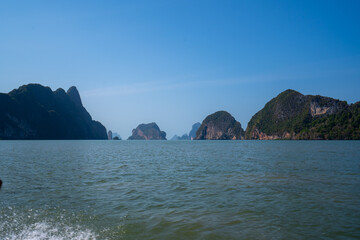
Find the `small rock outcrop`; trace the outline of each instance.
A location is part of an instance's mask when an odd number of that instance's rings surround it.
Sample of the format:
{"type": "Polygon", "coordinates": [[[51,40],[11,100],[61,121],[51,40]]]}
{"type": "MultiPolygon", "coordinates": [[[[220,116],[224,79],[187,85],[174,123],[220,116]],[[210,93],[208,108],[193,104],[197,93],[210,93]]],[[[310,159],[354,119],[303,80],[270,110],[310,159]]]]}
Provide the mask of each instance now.
{"type": "Polygon", "coordinates": [[[360,103],[349,105],[346,102],[323,96],[304,95],[296,91],[290,89],[281,93],[266,104],[263,109],[254,115],[248,124],[245,135],[246,139],[258,139],[262,140],[283,139],[360,139],[360,118],[359,109],[360,103]]]}
{"type": "Polygon", "coordinates": [[[144,124],[140,124],[137,128],[132,130],[132,136],[129,137],[128,140],[166,140],[166,133],[163,131],[161,131],[157,124],[153,122],[153,123],[144,124]]]}
{"type": "Polygon", "coordinates": [[[206,117],[197,131],[195,140],[239,140],[243,139],[244,134],[244,130],[242,129],[241,124],[237,121],[235,119],[232,115],[225,111],[218,111],[206,117]]]}
{"type": "Polygon", "coordinates": [[[80,96],[76,88],[72,87],[66,92],[60,88],[53,92],[49,87],[45,87],[39,84],[28,84],[15,89],[8,94],[0,93],[0,139],[107,139],[106,128],[100,123],[93,120],[87,110],[83,107],[80,96]]]}
{"type": "Polygon", "coordinates": [[[109,130],[107,134],[107,136],[108,140],[112,140],[113,138],[113,134],[111,130],[109,130]]]}
{"type": "Polygon", "coordinates": [[[112,133],[113,140],[122,140],[121,136],[117,133],[115,132],[112,133]]]}

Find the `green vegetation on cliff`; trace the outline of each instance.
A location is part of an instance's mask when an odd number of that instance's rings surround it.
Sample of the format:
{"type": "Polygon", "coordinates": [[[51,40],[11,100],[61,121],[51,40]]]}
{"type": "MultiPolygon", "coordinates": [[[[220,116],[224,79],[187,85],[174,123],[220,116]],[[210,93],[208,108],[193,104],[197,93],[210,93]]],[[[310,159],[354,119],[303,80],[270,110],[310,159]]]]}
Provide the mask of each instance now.
{"type": "Polygon", "coordinates": [[[304,123],[309,122],[311,116],[308,112],[306,107],[305,100],[303,95],[293,90],[288,90],[283,92],[266,104],[264,108],[253,116],[248,124],[248,126],[245,135],[246,139],[250,139],[255,138],[250,135],[257,129],[264,133],[268,135],[282,135],[283,132],[297,132],[301,130],[304,123]]]}
{"type": "Polygon", "coordinates": [[[331,140],[335,139],[342,140],[360,140],[360,102],[351,105],[340,112],[336,114],[330,115],[326,117],[320,117],[315,119],[306,127],[298,134],[298,139],[327,139],[331,140]]]}
{"type": "Polygon", "coordinates": [[[241,124],[237,121],[235,119],[232,115],[225,111],[218,111],[206,117],[199,128],[196,133],[196,140],[238,140],[242,139],[244,134],[244,130],[242,129],[241,124]]]}
{"type": "Polygon", "coordinates": [[[132,136],[129,137],[128,140],[166,140],[166,133],[163,131],[161,131],[157,124],[154,121],[153,123],[143,124],[138,125],[138,127],[132,131],[132,136]]]}
{"type": "Polygon", "coordinates": [[[254,115],[248,124],[245,136],[246,139],[359,139],[359,104],[348,105],[345,101],[341,101],[327,97],[307,95],[307,96],[293,90],[286,90],[266,104],[263,109],[254,115]]]}

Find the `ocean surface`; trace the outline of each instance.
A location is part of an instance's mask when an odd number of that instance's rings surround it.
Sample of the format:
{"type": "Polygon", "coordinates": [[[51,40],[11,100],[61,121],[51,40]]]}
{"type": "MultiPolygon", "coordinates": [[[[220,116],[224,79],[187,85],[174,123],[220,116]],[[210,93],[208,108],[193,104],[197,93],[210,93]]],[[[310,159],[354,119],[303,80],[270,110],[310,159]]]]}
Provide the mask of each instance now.
{"type": "Polygon", "coordinates": [[[0,141],[0,178],[4,182],[0,194],[0,239],[20,240],[25,239],[223,239],[360,239],[360,141],[0,141]]]}

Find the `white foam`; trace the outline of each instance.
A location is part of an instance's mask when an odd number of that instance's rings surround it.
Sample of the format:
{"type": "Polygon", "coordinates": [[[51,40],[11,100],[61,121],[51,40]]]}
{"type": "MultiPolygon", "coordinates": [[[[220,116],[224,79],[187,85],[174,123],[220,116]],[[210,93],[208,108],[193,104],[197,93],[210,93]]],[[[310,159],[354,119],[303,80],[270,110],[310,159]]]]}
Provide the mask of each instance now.
{"type": "Polygon", "coordinates": [[[39,222],[26,226],[22,229],[16,233],[11,233],[4,239],[9,240],[64,240],[70,239],[92,240],[96,239],[96,234],[89,230],[82,230],[78,227],[71,227],[67,226],[61,227],[53,226],[45,222],[39,222]]]}

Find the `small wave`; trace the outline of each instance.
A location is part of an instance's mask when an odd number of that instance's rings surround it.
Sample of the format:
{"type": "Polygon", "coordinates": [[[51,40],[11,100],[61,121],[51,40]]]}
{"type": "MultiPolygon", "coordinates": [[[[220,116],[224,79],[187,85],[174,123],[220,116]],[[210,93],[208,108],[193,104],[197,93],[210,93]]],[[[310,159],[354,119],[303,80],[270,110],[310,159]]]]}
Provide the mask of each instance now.
{"type": "Polygon", "coordinates": [[[0,239],[4,240],[62,240],[69,239],[94,240],[98,238],[98,236],[88,224],[92,218],[82,215],[78,216],[76,213],[68,213],[64,210],[56,208],[48,208],[45,210],[37,210],[14,207],[7,207],[5,208],[0,208],[0,239]]]}
{"type": "Polygon", "coordinates": [[[4,239],[7,240],[56,240],[75,239],[88,240],[92,240],[97,238],[95,233],[90,230],[82,230],[78,227],[62,226],[54,226],[46,222],[38,222],[40,223],[35,223],[24,227],[20,229],[15,233],[11,233],[4,239]]]}

